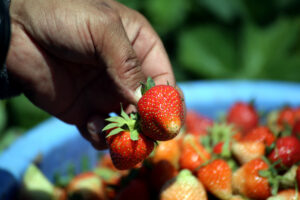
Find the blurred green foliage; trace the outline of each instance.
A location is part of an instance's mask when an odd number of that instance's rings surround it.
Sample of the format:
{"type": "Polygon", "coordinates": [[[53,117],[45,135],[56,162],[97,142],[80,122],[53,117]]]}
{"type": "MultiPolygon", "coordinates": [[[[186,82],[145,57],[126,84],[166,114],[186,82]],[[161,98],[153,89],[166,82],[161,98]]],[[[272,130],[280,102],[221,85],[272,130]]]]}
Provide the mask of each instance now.
{"type": "Polygon", "coordinates": [[[294,0],[178,0],[120,0],[120,2],[143,13],[161,37],[172,62],[177,81],[183,81],[199,79],[254,79],[296,81],[300,81],[300,0],[294,0]]]}
{"type": "Polygon", "coordinates": [[[25,132],[34,126],[48,118],[50,115],[35,106],[23,95],[17,97],[5,100],[0,101],[0,153],[6,148],[15,140],[25,132]]]}
{"type": "MultiPolygon", "coordinates": [[[[118,0],[122,3],[142,13],[150,22],[161,38],[165,46],[172,63],[177,81],[183,81],[205,79],[259,79],[293,81],[300,81],[300,0],[180,0],[118,0]]],[[[0,150],[6,147],[21,134],[50,116],[33,105],[23,96],[5,101],[0,101],[0,150]]]]}

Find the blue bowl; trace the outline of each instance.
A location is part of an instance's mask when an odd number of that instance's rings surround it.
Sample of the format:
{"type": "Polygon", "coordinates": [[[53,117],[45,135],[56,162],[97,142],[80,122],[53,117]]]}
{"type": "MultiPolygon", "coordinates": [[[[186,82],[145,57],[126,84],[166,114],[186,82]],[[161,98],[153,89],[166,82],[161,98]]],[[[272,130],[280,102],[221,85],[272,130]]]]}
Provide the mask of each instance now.
{"type": "MultiPolygon", "coordinates": [[[[39,165],[44,174],[51,180],[53,180],[54,174],[58,172],[63,174],[67,171],[70,164],[74,165],[77,172],[80,170],[80,164],[83,157],[88,156],[91,166],[95,165],[99,156],[99,152],[93,149],[89,143],[82,138],[74,126],[66,124],[55,118],[52,118],[34,128],[22,137],[15,141],[0,157],[0,199],[10,199],[15,193],[22,179],[22,175],[30,163],[38,157],[42,158],[39,165]]],[[[255,105],[257,109],[268,112],[273,109],[277,109],[287,104],[293,107],[300,105],[300,84],[296,83],[260,81],[256,82],[246,81],[199,81],[195,82],[188,82],[179,84],[184,92],[187,108],[196,110],[206,116],[216,119],[221,112],[226,112],[231,105],[237,101],[246,101],[255,100],[255,105]]]]}

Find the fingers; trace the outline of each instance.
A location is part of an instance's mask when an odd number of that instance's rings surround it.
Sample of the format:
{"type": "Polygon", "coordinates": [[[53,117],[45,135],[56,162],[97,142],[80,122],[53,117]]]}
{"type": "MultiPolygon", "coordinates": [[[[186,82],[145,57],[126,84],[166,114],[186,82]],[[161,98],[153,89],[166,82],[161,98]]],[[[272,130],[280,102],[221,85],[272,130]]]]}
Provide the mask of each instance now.
{"type": "Polygon", "coordinates": [[[107,148],[106,140],[105,139],[105,135],[102,131],[102,130],[104,126],[104,117],[98,116],[93,116],[88,120],[87,124],[79,127],[77,127],[83,137],[90,142],[95,149],[99,150],[103,150],[107,148]]]}
{"type": "Polygon", "coordinates": [[[142,69],[141,64],[137,55],[128,37],[123,25],[120,17],[118,13],[114,9],[104,5],[102,12],[105,12],[105,17],[100,20],[102,21],[93,21],[96,23],[92,23],[90,28],[96,52],[96,53],[101,60],[100,63],[104,61],[108,75],[112,78],[113,84],[115,84],[119,90],[121,96],[123,96],[129,103],[136,104],[136,99],[134,95],[134,92],[139,85],[141,81],[145,81],[146,77],[142,69]],[[102,35],[97,34],[102,31],[103,33],[102,35]],[[101,22],[101,26],[97,25],[101,22]],[[105,33],[102,29],[106,30],[105,33]]]}

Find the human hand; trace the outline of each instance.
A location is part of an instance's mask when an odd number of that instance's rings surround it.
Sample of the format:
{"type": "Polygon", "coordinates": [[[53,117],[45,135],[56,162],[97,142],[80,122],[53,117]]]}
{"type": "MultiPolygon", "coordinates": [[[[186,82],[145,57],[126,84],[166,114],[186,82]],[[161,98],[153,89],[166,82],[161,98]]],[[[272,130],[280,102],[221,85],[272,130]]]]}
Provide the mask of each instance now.
{"type": "Polygon", "coordinates": [[[164,84],[168,81],[171,85],[175,85],[175,80],[168,57],[159,38],[145,18],[137,12],[126,7],[112,0],[12,0],[10,9],[12,29],[12,37],[6,65],[11,78],[21,86],[23,92],[34,104],[62,120],[77,126],[84,137],[92,143],[95,148],[103,150],[106,146],[100,132],[104,124],[104,120],[111,111],[120,112],[120,102],[129,109],[128,105],[137,103],[135,92],[141,81],[145,81],[148,76],[152,77],[157,84],[164,84]]]}

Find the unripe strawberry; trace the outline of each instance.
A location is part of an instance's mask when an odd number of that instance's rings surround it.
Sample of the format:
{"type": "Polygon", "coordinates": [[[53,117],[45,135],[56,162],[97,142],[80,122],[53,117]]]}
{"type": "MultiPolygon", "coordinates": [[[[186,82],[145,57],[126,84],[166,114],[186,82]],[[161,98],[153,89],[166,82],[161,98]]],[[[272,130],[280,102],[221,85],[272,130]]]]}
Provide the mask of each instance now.
{"type": "Polygon", "coordinates": [[[169,181],[164,185],[160,195],[160,200],[207,200],[207,197],[206,192],[201,182],[200,183],[194,175],[188,170],[181,170],[177,177],[174,178],[169,181]]]}
{"type": "Polygon", "coordinates": [[[90,200],[107,200],[102,179],[92,172],[87,172],[78,175],[72,179],[70,183],[68,184],[67,189],[68,196],[72,199],[73,198],[85,199],[90,200]]]}
{"type": "Polygon", "coordinates": [[[177,136],[184,122],[184,107],[183,100],[180,94],[176,88],[169,85],[158,85],[152,87],[145,92],[138,102],[137,106],[138,112],[140,116],[141,122],[141,129],[143,134],[154,140],[158,140],[162,141],[169,140],[177,136]]]}

